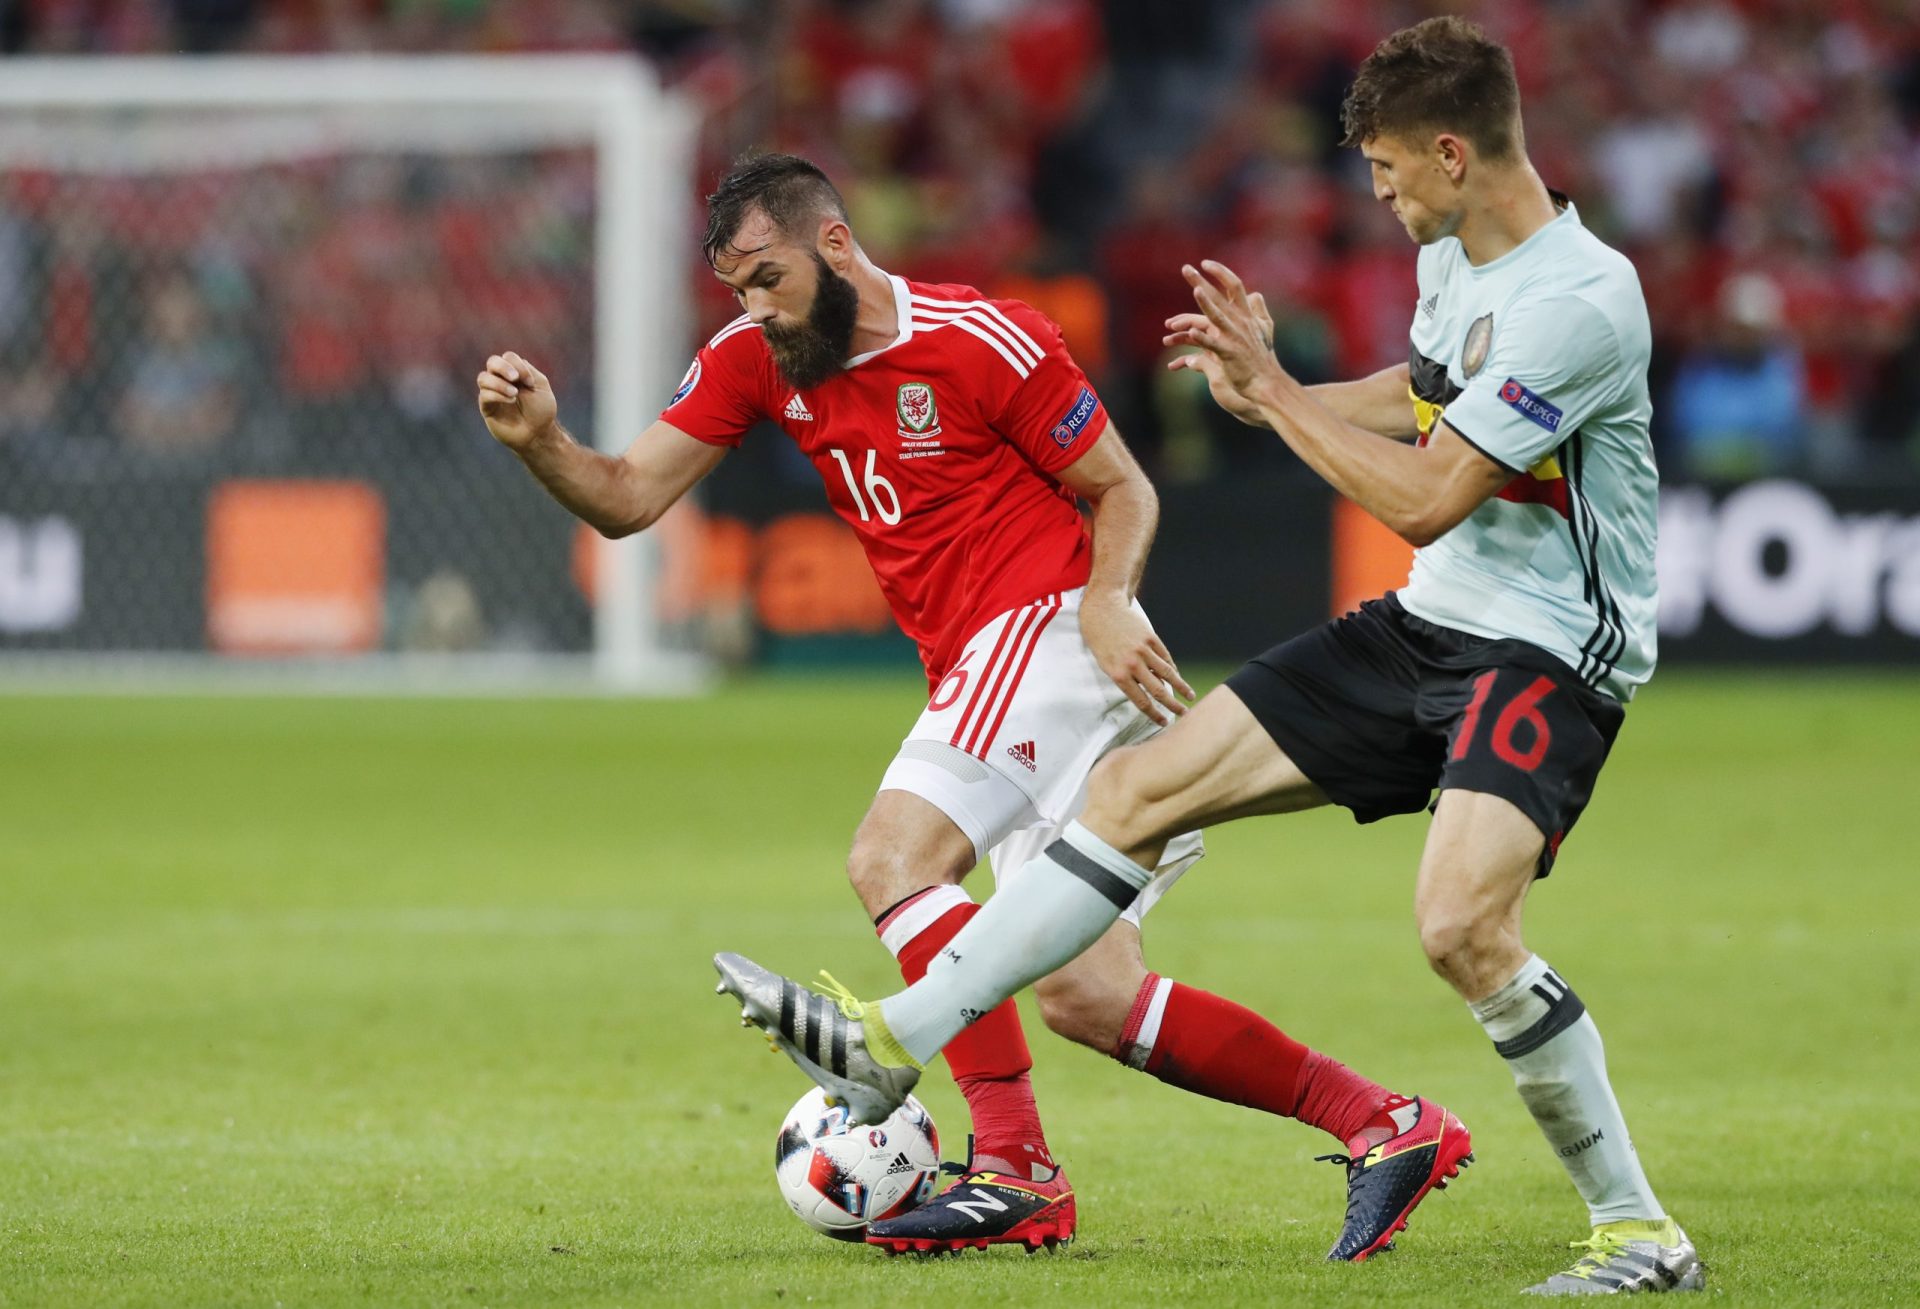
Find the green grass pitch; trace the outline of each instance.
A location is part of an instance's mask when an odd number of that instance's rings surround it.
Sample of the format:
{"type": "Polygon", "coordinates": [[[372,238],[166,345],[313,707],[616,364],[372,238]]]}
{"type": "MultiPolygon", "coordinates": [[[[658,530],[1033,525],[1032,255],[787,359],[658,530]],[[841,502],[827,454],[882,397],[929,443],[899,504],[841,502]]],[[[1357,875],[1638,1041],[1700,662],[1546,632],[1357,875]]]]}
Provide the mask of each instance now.
{"type": "MultiPolygon", "coordinates": [[[[1409,910],[1422,817],[1361,829],[1336,812],[1254,821],[1218,831],[1211,856],[1148,920],[1148,960],[1167,975],[1231,995],[1385,1082],[1443,1099],[1474,1128],[1480,1164],[1420,1210],[1396,1251],[1359,1268],[1321,1263],[1343,1209],[1339,1171],[1310,1161],[1328,1142],[1300,1125],[1193,1099],[1029,1026],[1053,1142],[1080,1187],[1082,1238],[1058,1255],[898,1261],[815,1237],[784,1213],[771,1178],[773,1132],[804,1084],[711,994],[710,952],[731,947],[796,972],[827,964],[858,990],[886,990],[893,976],[840,871],[851,829],[921,696],[914,678],[759,680],[692,702],[3,698],[0,716],[0,1305],[1237,1304],[1497,1304],[1564,1261],[1584,1215],[1478,1028],[1421,960],[1409,910]]],[[[1753,1304],[1920,1303],[1920,678],[1692,675],[1659,680],[1635,707],[1591,811],[1532,904],[1531,942],[1579,988],[1606,1035],[1613,1074],[1655,1185],[1701,1245],[1715,1301],[1753,1304]]],[[[953,1156],[965,1143],[962,1103],[938,1069],[925,1092],[953,1156]]]]}

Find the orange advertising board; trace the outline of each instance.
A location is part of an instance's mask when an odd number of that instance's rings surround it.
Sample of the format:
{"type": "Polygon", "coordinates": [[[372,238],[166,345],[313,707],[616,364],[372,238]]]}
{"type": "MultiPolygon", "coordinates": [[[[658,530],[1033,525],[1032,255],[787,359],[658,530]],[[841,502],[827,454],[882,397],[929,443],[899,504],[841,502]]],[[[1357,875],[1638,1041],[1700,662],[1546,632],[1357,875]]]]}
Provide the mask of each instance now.
{"type": "Polygon", "coordinates": [[[355,481],[235,481],[216,487],[208,503],[206,598],[209,642],[217,652],[252,655],[359,652],[376,648],[380,643],[385,582],[385,504],[377,489],[355,481]]]}
{"type": "Polygon", "coordinates": [[[1405,585],[1411,568],[1413,549],[1409,544],[1367,512],[1343,497],[1337,497],[1333,503],[1330,616],[1337,617],[1357,609],[1363,602],[1405,585]]]}

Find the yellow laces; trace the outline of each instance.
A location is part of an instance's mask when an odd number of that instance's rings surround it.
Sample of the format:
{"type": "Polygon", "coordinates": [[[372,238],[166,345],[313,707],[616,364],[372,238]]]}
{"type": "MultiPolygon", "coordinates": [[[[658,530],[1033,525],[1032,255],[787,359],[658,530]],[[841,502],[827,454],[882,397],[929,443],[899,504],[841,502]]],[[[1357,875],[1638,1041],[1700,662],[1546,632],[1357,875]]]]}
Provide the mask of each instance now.
{"type": "Polygon", "coordinates": [[[821,981],[819,990],[834,1003],[843,1016],[852,1021],[861,1021],[865,1006],[848,988],[841,984],[828,972],[821,970],[819,974],[821,981]]]}
{"type": "Polygon", "coordinates": [[[1615,1232],[1596,1230],[1589,1238],[1569,1242],[1569,1249],[1585,1252],[1568,1271],[1569,1276],[1588,1277],[1605,1267],[1608,1261],[1627,1248],[1628,1241],[1615,1232]]]}

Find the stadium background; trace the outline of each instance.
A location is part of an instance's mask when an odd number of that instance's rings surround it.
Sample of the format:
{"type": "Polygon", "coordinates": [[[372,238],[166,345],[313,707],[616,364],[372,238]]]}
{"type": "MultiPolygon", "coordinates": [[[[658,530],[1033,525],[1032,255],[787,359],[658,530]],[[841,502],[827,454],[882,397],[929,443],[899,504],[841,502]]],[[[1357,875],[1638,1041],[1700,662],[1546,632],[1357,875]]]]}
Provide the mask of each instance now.
{"type": "MultiPolygon", "coordinates": [[[[0,5],[0,49],[9,55],[635,52],[699,109],[698,180],[753,144],[807,152],[843,181],[863,244],[888,270],[1026,298],[1053,315],[1162,489],[1164,519],[1144,598],[1179,656],[1207,672],[1390,581],[1397,556],[1273,441],[1236,427],[1160,366],[1159,320],[1182,305],[1181,260],[1222,257],[1276,304],[1283,359],[1306,380],[1342,377],[1404,359],[1413,253],[1335,138],[1344,78],[1382,33],[1433,11],[1468,12],[1516,50],[1534,162],[1640,270],[1654,320],[1665,664],[1537,917],[1540,945],[1591,992],[1644,1153],[1736,1300],[1910,1303],[1920,1286],[1905,1230],[1920,1207],[1901,1119],[1917,1111],[1912,796],[1920,771],[1920,12],[1903,0],[1413,4],[1350,0],[877,0],[867,3],[18,0],[0,5]]],[[[857,1262],[780,1217],[762,1155],[794,1079],[755,1060],[701,992],[704,953],[740,947],[795,968],[852,959],[858,986],[887,976],[837,877],[847,835],[918,694],[911,659],[804,461],[764,438],[725,463],[682,531],[700,562],[667,595],[682,634],[741,669],[716,696],[679,703],[136,698],[138,675],[71,697],[1,697],[0,1303],[556,1303],[1031,1294],[1127,1302],[1492,1298],[1544,1271],[1579,1218],[1478,1038],[1420,968],[1403,904],[1418,822],[1358,835],[1335,814],[1221,833],[1206,875],[1155,920],[1155,960],[1468,1108],[1490,1163],[1364,1289],[1315,1265],[1336,1201],[1302,1134],[1178,1098],[1038,1036],[1041,1090],[1094,1217],[1073,1261],[912,1269],[857,1262]],[[873,668],[856,679],[786,674],[792,664],[873,668]]],[[[468,379],[486,351],[511,344],[554,373],[570,423],[588,424],[589,163],[577,149],[523,149],[486,160],[354,158],[232,179],[212,169],[135,182],[0,171],[0,652],[270,651],[580,651],[592,628],[578,536],[472,417],[468,379]],[[249,511],[340,532],[370,558],[334,583],[372,597],[365,622],[235,635],[217,620],[222,532],[246,549],[249,511]],[[374,496],[294,505],[221,499],[222,489],[346,482],[374,496]]],[[[734,313],[687,247],[651,253],[687,270],[693,341],[734,313]]],[[[940,1088],[928,1096],[952,1136],[960,1103],[940,1088]]]]}

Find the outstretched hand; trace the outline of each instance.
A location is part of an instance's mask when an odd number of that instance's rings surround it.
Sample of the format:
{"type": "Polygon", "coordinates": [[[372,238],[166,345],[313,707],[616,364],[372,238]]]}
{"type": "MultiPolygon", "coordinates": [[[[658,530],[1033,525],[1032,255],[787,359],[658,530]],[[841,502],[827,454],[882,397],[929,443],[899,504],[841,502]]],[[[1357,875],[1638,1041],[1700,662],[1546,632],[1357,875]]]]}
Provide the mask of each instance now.
{"type": "Polygon", "coordinates": [[[1169,362],[1169,370],[1189,369],[1203,373],[1217,402],[1236,417],[1253,425],[1267,425],[1253,397],[1261,380],[1285,375],[1273,354],[1274,322],[1261,293],[1248,293],[1240,277],[1225,265],[1208,259],[1197,269],[1187,264],[1182,270],[1201,312],[1181,314],[1167,320],[1166,346],[1196,346],[1195,352],[1179,356],[1169,362]]]}

